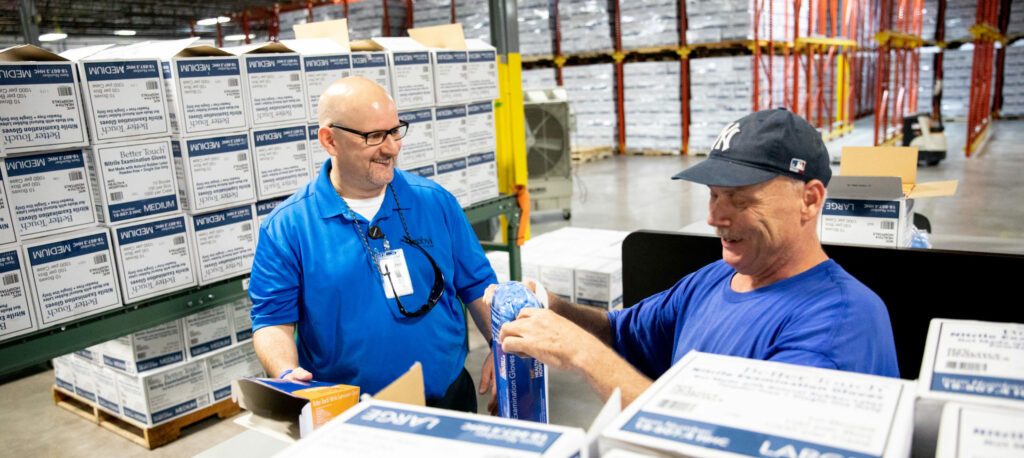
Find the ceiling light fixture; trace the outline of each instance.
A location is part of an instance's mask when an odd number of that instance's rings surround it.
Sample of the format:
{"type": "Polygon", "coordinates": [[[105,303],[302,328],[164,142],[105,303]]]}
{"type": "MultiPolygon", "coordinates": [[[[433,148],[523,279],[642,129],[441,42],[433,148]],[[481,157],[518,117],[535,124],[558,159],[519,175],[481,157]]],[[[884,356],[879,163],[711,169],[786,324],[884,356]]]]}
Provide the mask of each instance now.
{"type": "Polygon", "coordinates": [[[115,30],[112,34],[119,36],[135,36],[137,32],[134,30],[115,30]]]}
{"type": "Polygon", "coordinates": [[[49,33],[43,34],[38,37],[39,41],[44,42],[49,42],[62,40],[67,38],[67,34],[58,32],[56,33],[49,33]]]}
{"type": "Polygon", "coordinates": [[[207,18],[197,21],[196,24],[202,26],[208,26],[215,25],[219,23],[223,23],[230,22],[231,18],[224,16],[221,16],[213,18],[207,18]]]}

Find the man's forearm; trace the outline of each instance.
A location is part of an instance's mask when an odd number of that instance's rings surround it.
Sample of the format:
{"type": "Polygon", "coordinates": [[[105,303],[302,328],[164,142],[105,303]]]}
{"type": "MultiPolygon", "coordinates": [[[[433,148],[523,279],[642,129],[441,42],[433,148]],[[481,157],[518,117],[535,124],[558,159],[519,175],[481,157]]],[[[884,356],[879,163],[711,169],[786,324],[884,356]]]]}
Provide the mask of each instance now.
{"type": "Polygon", "coordinates": [[[265,371],[272,377],[278,377],[281,373],[299,366],[296,346],[294,338],[294,324],[270,326],[258,329],[253,335],[254,348],[265,371]]]}
{"type": "Polygon", "coordinates": [[[603,401],[607,401],[616,388],[620,389],[623,409],[642,394],[653,382],[647,377],[638,371],[609,347],[605,347],[596,351],[580,351],[574,358],[573,365],[575,370],[584,376],[588,383],[603,401]]]}
{"type": "Polygon", "coordinates": [[[481,333],[488,342],[491,342],[491,314],[489,306],[483,297],[481,297],[467,304],[467,308],[475,324],[481,333]]]}
{"type": "Polygon", "coordinates": [[[577,304],[572,303],[554,294],[548,293],[549,308],[559,315],[568,319],[577,325],[595,336],[606,345],[612,346],[611,326],[606,314],[598,309],[577,304]]]}

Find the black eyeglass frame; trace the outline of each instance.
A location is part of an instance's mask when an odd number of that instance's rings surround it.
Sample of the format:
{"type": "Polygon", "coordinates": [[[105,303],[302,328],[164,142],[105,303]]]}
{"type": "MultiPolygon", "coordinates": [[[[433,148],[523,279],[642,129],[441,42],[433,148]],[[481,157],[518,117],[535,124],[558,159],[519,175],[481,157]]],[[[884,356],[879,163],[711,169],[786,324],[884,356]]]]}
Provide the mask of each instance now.
{"type": "Polygon", "coordinates": [[[407,134],[409,126],[408,122],[399,120],[399,126],[386,130],[380,130],[368,132],[365,132],[353,129],[334,123],[328,124],[329,127],[337,128],[347,132],[362,136],[364,139],[364,143],[368,146],[376,146],[381,144],[385,141],[387,136],[390,135],[396,140],[401,140],[407,134]],[[370,144],[369,136],[376,134],[382,134],[380,142],[370,144]]]}
{"type": "MultiPolygon", "coordinates": [[[[443,273],[435,261],[426,250],[408,236],[404,236],[401,240],[405,243],[412,246],[425,255],[431,264],[434,271],[434,281],[427,299],[427,303],[414,312],[408,312],[403,305],[398,296],[397,291],[394,297],[400,312],[403,315],[410,318],[415,318],[426,314],[434,308],[444,292],[444,278],[443,273]]],[[[389,271],[383,273],[387,278],[392,290],[396,291],[389,271]]]]}

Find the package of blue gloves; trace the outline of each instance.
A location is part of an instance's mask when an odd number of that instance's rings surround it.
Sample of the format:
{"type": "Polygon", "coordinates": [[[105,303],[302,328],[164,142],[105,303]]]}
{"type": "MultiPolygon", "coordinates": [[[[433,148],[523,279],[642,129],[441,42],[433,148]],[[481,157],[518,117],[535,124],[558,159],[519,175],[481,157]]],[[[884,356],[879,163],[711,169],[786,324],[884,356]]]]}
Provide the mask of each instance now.
{"type": "Polygon", "coordinates": [[[543,423],[548,423],[548,393],[547,372],[545,364],[533,358],[525,358],[503,352],[501,344],[497,338],[503,325],[507,322],[514,321],[522,309],[530,307],[546,308],[546,300],[540,301],[537,296],[546,299],[546,293],[541,286],[537,284],[537,295],[520,282],[505,282],[497,287],[491,302],[491,332],[494,337],[492,345],[496,378],[498,413],[499,417],[527,420],[543,423]]]}

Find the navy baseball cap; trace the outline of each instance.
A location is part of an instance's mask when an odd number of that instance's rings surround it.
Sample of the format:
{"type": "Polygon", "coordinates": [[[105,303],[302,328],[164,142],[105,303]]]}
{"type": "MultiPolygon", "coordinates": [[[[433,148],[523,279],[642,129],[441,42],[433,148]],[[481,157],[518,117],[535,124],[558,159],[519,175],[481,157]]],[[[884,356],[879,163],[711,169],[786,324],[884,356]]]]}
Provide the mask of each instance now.
{"type": "Polygon", "coordinates": [[[830,159],[820,133],[804,119],[783,108],[777,108],[753,113],[727,125],[718,136],[707,159],[673,176],[672,179],[682,179],[711,186],[736,187],[762,183],[781,175],[791,177],[805,182],[817,179],[827,186],[831,177],[830,159]]]}

